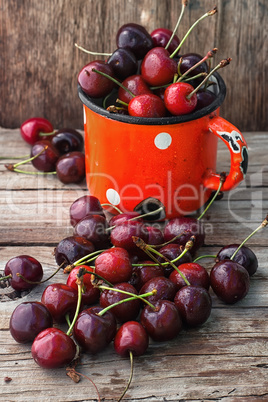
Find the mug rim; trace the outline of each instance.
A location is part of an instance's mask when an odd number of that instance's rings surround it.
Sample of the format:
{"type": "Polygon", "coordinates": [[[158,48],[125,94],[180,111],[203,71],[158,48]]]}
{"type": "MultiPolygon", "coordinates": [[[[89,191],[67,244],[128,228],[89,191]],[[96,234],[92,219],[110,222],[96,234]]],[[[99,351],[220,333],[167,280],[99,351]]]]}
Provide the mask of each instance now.
{"type": "Polygon", "coordinates": [[[155,118],[138,117],[134,116],[125,115],[117,113],[112,113],[95,103],[101,99],[94,99],[90,97],[84,92],[78,83],[78,95],[81,102],[91,110],[96,113],[100,115],[109,119],[125,123],[141,125],[165,125],[182,123],[187,122],[201,118],[215,111],[223,102],[225,98],[226,94],[226,87],[224,81],[219,73],[215,72],[212,76],[216,79],[218,92],[216,99],[209,105],[203,108],[192,113],[180,116],[171,116],[155,118]]]}

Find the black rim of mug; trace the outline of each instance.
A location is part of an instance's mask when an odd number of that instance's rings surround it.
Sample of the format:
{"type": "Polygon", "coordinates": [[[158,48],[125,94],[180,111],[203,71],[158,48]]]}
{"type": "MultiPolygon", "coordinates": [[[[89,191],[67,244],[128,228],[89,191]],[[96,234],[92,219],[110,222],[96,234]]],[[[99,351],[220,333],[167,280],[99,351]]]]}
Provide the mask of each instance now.
{"type": "Polygon", "coordinates": [[[157,118],[153,118],[137,117],[115,113],[112,113],[103,108],[101,105],[102,100],[90,98],[82,89],[78,83],[78,95],[82,103],[94,112],[107,118],[121,122],[132,124],[147,125],[163,125],[183,123],[201,118],[214,112],[223,102],[225,98],[226,94],[226,87],[224,82],[221,76],[216,72],[213,75],[217,84],[215,85],[217,93],[217,97],[210,105],[203,108],[199,110],[187,115],[177,116],[172,116],[157,118]]]}

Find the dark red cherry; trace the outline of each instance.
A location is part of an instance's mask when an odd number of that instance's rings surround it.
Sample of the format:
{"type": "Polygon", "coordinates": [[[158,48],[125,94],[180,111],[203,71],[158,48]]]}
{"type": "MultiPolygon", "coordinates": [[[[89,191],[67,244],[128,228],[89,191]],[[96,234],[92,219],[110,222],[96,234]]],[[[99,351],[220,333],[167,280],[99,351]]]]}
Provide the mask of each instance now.
{"type": "Polygon", "coordinates": [[[65,318],[66,314],[73,315],[76,309],[78,296],[77,290],[72,287],[62,283],[55,283],[47,286],[42,294],[41,301],[47,308],[52,316],[54,321],[59,322],[65,322],[65,318]]]}
{"type": "Polygon", "coordinates": [[[109,310],[103,315],[99,315],[102,309],[101,307],[97,306],[93,306],[88,309],[84,310],[79,314],[73,329],[73,334],[76,341],[82,349],[86,352],[91,354],[95,354],[104,350],[114,338],[116,331],[116,320],[113,314],[109,310]]]}
{"type": "Polygon", "coordinates": [[[210,280],[211,286],[213,290],[217,297],[223,301],[228,304],[233,304],[239,301],[244,298],[247,294],[249,290],[250,284],[250,279],[248,271],[241,265],[233,261],[229,260],[224,260],[215,264],[210,273],[210,280]]]}
{"type": "Polygon", "coordinates": [[[149,234],[146,226],[143,222],[137,221],[130,221],[130,220],[115,226],[112,230],[110,235],[110,239],[113,245],[117,247],[121,247],[129,251],[137,250],[137,246],[134,242],[132,237],[135,236],[142,239],[143,241],[147,242],[149,234]]]}
{"type": "MultiPolygon", "coordinates": [[[[143,94],[151,94],[152,92],[147,84],[144,80],[141,75],[134,75],[127,77],[122,83],[124,87],[128,89],[131,93],[135,95],[135,96],[143,94]]],[[[132,100],[133,96],[127,91],[124,88],[120,87],[118,93],[118,98],[122,101],[128,103],[132,100]]]]}
{"type": "Polygon", "coordinates": [[[75,151],[63,155],[59,158],[57,162],[56,167],[57,176],[60,181],[65,184],[75,183],[79,183],[83,181],[85,177],[85,155],[81,152],[75,151]]]}
{"type": "Polygon", "coordinates": [[[178,82],[168,86],[165,91],[164,96],[164,102],[165,106],[169,112],[173,115],[178,116],[188,114],[194,111],[197,103],[197,97],[195,93],[189,98],[188,97],[194,89],[191,85],[185,82],[178,82]]]}
{"type": "Polygon", "coordinates": [[[164,276],[164,272],[163,268],[159,265],[151,265],[155,263],[152,261],[142,261],[140,265],[133,267],[132,272],[131,279],[130,277],[129,283],[130,283],[139,291],[145,283],[149,281],[150,279],[155,278],[159,276],[164,276]]]}
{"type": "Polygon", "coordinates": [[[140,219],[136,218],[140,215],[137,212],[133,211],[134,212],[123,213],[116,215],[111,218],[109,222],[110,227],[118,225],[123,223],[133,218],[135,218],[135,222],[136,221],[142,222],[142,219],[140,219]]]}
{"type": "MultiPolygon", "coordinates": [[[[179,269],[184,275],[191,285],[196,286],[204,287],[207,291],[209,288],[210,284],[210,280],[209,275],[205,268],[197,263],[192,262],[190,263],[185,263],[179,266],[179,269]]],[[[175,270],[170,274],[169,279],[177,285],[177,289],[179,289],[186,285],[186,284],[180,273],[175,270]]]]}
{"type": "Polygon", "coordinates": [[[162,228],[156,225],[151,225],[153,226],[147,226],[147,229],[149,234],[147,242],[147,244],[152,245],[162,245],[160,244],[164,243],[164,238],[162,228]]]}
{"type": "Polygon", "coordinates": [[[128,106],[128,112],[130,116],[142,117],[151,118],[158,118],[166,116],[166,109],[164,103],[161,98],[156,95],[152,94],[143,94],[135,96],[129,103],[128,106]]]}
{"type": "Polygon", "coordinates": [[[40,367],[48,369],[53,369],[61,367],[66,365],[70,363],[74,358],[76,354],[76,346],[73,340],[65,333],[61,330],[57,328],[47,328],[37,335],[33,343],[31,348],[32,356],[35,361],[40,367]]]}
{"type": "Polygon", "coordinates": [[[131,50],[134,54],[138,60],[143,58],[146,54],[153,46],[153,41],[150,35],[144,27],[138,24],[134,23],[129,23],[122,26],[118,31],[116,37],[116,43],[118,48],[122,48],[131,50]]]}
{"type": "Polygon", "coordinates": [[[95,272],[110,283],[114,284],[122,282],[126,282],[130,279],[132,271],[132,267],[129,256],[128,252],[124,248],[120,247],[114,247],[103,252],[96,258],[95,263],[95,272]]]}
{"type": "Polygon", "coordinates": [[[150,306],[145,306],[141,314],[140,321],[144,327],[151,338],[155,341],[160,342],[164,341],[168,341],[174,338],[179,334],[182,329],[182,321],[175,303],[167,300],[160,300],[155,303],[155,310],[150,306]]]}
{"type": "Polygon", "coordinates": [[[51,123],[51,122],[44,118],[38,117],[34,117],[24,121],[20,127],[20,132],[22,137],[28,144],[32,145],[36,142],[42,139],[42,137],[39,133],[52,133],[53,131],[53,127],[51,123]]]}
{"type": "MultiPolygon", "coordinates": [[[[234,262],[236,262],[244,267],[248,272],[251,277],[257,270],[258,266],[258,261],[256,256],[252,250],[246,246],[243,245],[236,254],[234,258],[233,259],[234,262]]],[[[232,244],[224,247],[219,251],[216,257],[216,262],[217,262],[230,259],[235,252],[239,246],[239,244],[232,244]]]]}
{"type": "Polygon", "coordinates": [[[170,58],[170,54],[165,48],[161,47],[155,47],[148,52],[144,58],[141,65],[141,74],[144,80],[151,86],[160,86],[168,84],[172,82],[174,76],[177,72],[177,63],[174,59],[170,58]]]}
{"type": "Polygon", "coordinates": [[[20,291],[33,288],[37,284],[27,282],[22,278],[17,275],[17,273],[23,276],[27,280],[33,282],[41,282],[43,275],[43,270],[42,266],[39,261],[32,257],[27,255],[20,255],[10,259],[5,265],[4,274],[6,276],[11,275],[9,282],[12,288],[16,290],[20,291]]]}
{"type": "Polygon", "coordinates": [[[109,239],[109,233],[107,232],[108,224],[105,217],[100,215],[88,215],[81,220],[77,223],[74,229],[74,235],[83,237],[94,244],[95,249],[101,249],[109,247],[110,244],[109,239]]]}
{"type": "Polygon", "coordinates": [[[56,164],[60,156],[59,152],[58,151],[52,144],[49,140],[42,140],[35,142],[31,150],[31,152],[30,156],[32,157],[36,156],[31,162],[34,167],[38,170],[44,172],[51,172],[55,171],[56,167],[56,164]],[[41,154],[39,153],[42,152],[41,154]]]}
{"type": "Polygon", "coordinates": [[[102,72],[108,75],[113,77],[114,75],[113,71],[110,65],[101,60],[95,60],[85,65],[79,73],[78,78],[78,82],[84,92],[93,98],[99,98],[103,97],[107,95],[111,92],[115,85],[113,81],[106,77],[92,70],[94,69],[102,72]]]}
{"type": "MultiPolygon", "coordinates": [[[[170,261],[172,261],[179,257],[184,250],[184,246],[175,243],[171,243],[164,246],[157,251],[170,261]]],[[[175,260],[174,265],[179,266],[182,264],[192,261],[192,257],[189,251],[187,251],[183,256],[176,261],[175,260]]],[[[174,268],[169,264],[165,264],[166,265],[163,265],[164,274],[168,277],[174,270],[174,268]]],[[[166,262],[165,258],[161,257],[158,256],[157,258],[159,262],[164,263],[166,262]]]]}
{"type": "MultiPolygon", "coordinates": [[[[170,30],[166,28],[158,28],[151,32],[151,36],[155,47],[161,47],[165,48],[173,32],[170,30]]],[[[180,43],[180,41],[177,35],[174,35],[173,39],[172,39],[170,44],[167,49],[170,54],[174,52],[176,50],[180,43]]]]}
{"type": "Polygon", "coordinates": [[[167,278],[162,276],[162,277],[158,276],[158,277],[153,278],[146,282],[142,287],[139,293],[142,294],[153,291],[155,288],[157,292],[155,295],[149,296],[148,295],[147,300],[154,304],[156,301],[161,300],[168,300],[173,301],[174,298],[177,290],[176,285],[167,278]]]}
{"type": "Polygon", "coordinates": [[[207,290],[202,287],[189,285],[191,286],[183,286],[175,295],[174,302],[184,323],[190,327],[195,327],[201,325],[206,322],[209,317],[211,313],[212,303],[211,297],[207,290]]]}
{"type": "Polygon", "coordinates": [[[80,197],[73,202],[70,207],[69,214],[70,212],[70,222],[72,226],[74,226],[81,220],[85,217],[89,215],[96,215],[96,214],[105,216],[104,215],[103,209],[102,207],[99,200],[95,196],[89,195],[85,195],[80,197]]]}
{"type": "Polygon", "coordinates": [[[52,145],[56,148],[61,155],[75,151],[77,151],[82,152],[84,148],[84,140],[82,135],[76,130],[69,128],[62,128],[55,133],[51,139],[51,141],[52,145]]]}
{"type": "Polygon", "coordinates": [[[197,102],[195,110],[199,110],[210,105],[216,98],[216,95],[212,92],[209,90],[198,90],[196,94],[197,98],[197,102]]]}
{"type": "Polygon", "coordinates": [[[85,256],[95,251],[94,245],[89,241],[82,237],[76,236],[70,236],[65,238],[60,241],[55,249],[54,253],[55,255],[55,259],[58,265],[62,265],[63,268],[70,264],[75,262],[85,256]]]}
{"type": "Polygon", "coordinates": [[[13,338],[19,343],[23,343],[32,342],[39,333],[45,329],[53,326],[53,320],[51,315],[48,309],[41,303],[37,301],[32,302],[24,302],[18,305],[14,310],[10,318],[9,325],[10,332],[13,338]]]}
{"type": "MultiPolygon", "coordinates": [[[[180,64],[180,70],[181,74],[183,74],[192,67],[204,58],[200,55],[195,53],[188,53],[181,56],[182,60],[180,64]]],[[[203,63],[191,71],[187,77],[192,77],[198,74],[203,73],[207,73],[208,71],[208,66],[206,62],[204,61],[203,63]]],[[[195,83],[200,83],[204,78],[200,77],[200,78],[194,80],[195,83]]]]}
{"type": "MultiPolygon", "coordinates": [[[[86,273],[83,275],[82,290],[82,301],[84,305],[90,305],[98,302],[100,294],[98,287],[95,287],[92,283],[92,276],[90,273],[86,273]]],[[[93,268],[84,265],[80,265],[78,266],[73,268],[71,272],[69,274],[66,283],[69,286],[73,288],[77,291],[78,289],[77,282],[76,284],[77,279],[77,275],[80,269],[80,268],[84,268],[88,271],[94,272],[93,268]]]]}
{"type": "MultiPolygon", "coordinates": [[[[117,289],[137,295],[138,293],[136,289],[132,285],[128,283],[119,283],[114,286],[111,290],[103,290],[100,297],[100,305],[104,308],[128,298],[132,296],[118,292],[113,289],[117,289]]],[[[125,322],[131,320],[135,320],[140,312],[140,301],[137,297],[137,299],[130,301],[128,301],[113,307],[110,310],[115,316],[119,322],[125,322]]]]}
{"type": "Polygon", "coordinates": [[[115,336],[114,343],[114,347],[117,354],[124,357],[129,356],[130,351],[135,356],[140,356],[145,353],[148,347],[149,343],[149,336],[144,328],[139,322],[135,321],[129,321],[121,325],[115,336]]]}
{"type": "Polygon", "coordinates": [[[115,75],[119,80],[123,80],[128,77],[134,74],[136,74],[138,67],[138,62],[136,57],[133,52],[126,48],[117,48],[108,59],[107,64],[109,64],[112,68],[115,75]]]}

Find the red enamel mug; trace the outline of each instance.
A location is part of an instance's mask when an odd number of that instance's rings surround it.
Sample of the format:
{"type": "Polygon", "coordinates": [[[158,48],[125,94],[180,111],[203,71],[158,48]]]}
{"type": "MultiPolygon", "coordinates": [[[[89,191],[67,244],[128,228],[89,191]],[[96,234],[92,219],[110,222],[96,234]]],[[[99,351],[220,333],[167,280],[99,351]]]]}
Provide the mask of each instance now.
{"type": "Polygon", "coordinates": [[[122,212],[133,211],[137,205],[150,197],[158,199],[165,207],[166,217],[171,218],[190,214],[202,207],[208,200],[212,191],[218,189],[220,181],[220,175],[216,173],[217,147],[218,139],[222,140],[230,151],[230,170],[222,187],[221,191],[229,191],[238,185],[244,178],[247,170],[248,156],[246,141],[240,131],[232,124],[219,116],[219,108],[225,98],[226,88],[223,80],[218,73],[214,73],[214,79],[217,85],[214,85],[217,97],[209,106],[188,115],[159,118],[141,118],[112,113],[105,110],[99,102],[88,97],[79,86],[78,92],[84,108],[85,147],[86,161],[86,176],[87,184],[90,194],[95,196],[103,203],[108,203],[117,206],[122,212]]]}

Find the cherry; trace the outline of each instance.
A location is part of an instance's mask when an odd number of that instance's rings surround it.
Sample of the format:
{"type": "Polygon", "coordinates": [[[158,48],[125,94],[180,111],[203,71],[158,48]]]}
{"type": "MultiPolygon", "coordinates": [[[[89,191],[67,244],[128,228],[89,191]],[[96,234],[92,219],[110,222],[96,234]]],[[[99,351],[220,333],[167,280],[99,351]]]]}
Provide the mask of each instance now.
{"type": "Polygon", "coordinates": [[[36,336],[42,331],[47,328],[52,327],[53,321],[52,317],[48,309],[41,303],[37,301],[31,302],[24,302],[18,305],[14,310],[10,318],[9,325],[9,329],[12,336],[18,343],[25,343],[33,341],[36,336]]]}
{"type": "MultiPolygon", "coordinates": [[[[104,308],[123,300],[128,298],[131,296],[124,293],[118,292],[114,289],[118,289],[132,294],[137,295],[138,293],[134,286],[129,283],[118,283],[112,288],[108,290],[108,289],[103,290],[100,297],[100,305],[104,308]]],[[[140,311],[140,301],[138,298],[134,300],[128,301],[121,304],[114,306],[110,310],[114,315],[118,321],[123,322],[136,319],[140,311]]]]}
{"type": "Polygon", "coordinates": [[[161,47],[155,47],[148,52],[144,58],[141,65],[141,74],[143,78],[149,85],[154,86],[160,86],[168,84],[173,80],[174,76],[177,72],[177,63],[174,59],[170,58],[170,54],[165,48],[161,47]]]}
{"type": "Polygon", "coordinates": [[[143,94],[135,96],[129,103],[128,106],[128,112],[130,116],[142,117],[151,118],[155,118],[164,117],[166,114],[166,110],[165,105],[161,98],[156,95],[152,94],[143,94]]]}
{"type": "Polygon", "coordinates": [[[189,98],[189,94],[190,95],[194,89],[190,84],[183,82],[177,82],[170,85],[166,88],[164,95],[164,102],[166,107],[171,114],[177,116],[187,114],[193,112],[196,106],[197,102],[197,97],[195,93],[189,98]]]}
{"type": "Polygon", "coordinates": [[[118,48],[122,48],[131,50],[137,58],[138,60],[143,58],[146,54],[153,46],[153,42],[152,38],[145,28],[139,24],[133,23],[129,23],[122,26],[118,31],[116,37],[116,43],[118,48]]]}
{"type": "Polygon", "coordinates": [[[205,90],[199,89],[196,94],[197,100],[197,102],[195,110],[199,110],[210,105],[216,98],[216,95],[212,92],[209,90],[205,90]]]}
{"type": "Polygon", "coordinates": [[[133,241],[133,236],[138,237],[147,242],[149,236],[148,231],[146,226],[143,222],[137,221],[133,221],[129,220],[119,225],[116,225],[112,230],[110,235],[110,239],[113,245],[117,247],[121,247],[129,251],[137,250],[137,247],[133,241]]]}
{"type": "Polygon", "coordinates": [[[68,265],[72,264],[81,258],[95,251],[94,245],[89,241],[82,237],[76,236],[70,236],[61,240],[58,244],[54,251],[55,259],[58,265],[62,265],[63,268],[68,265]]]}
{"type": "Polygon", "coordinates": [[[22,137],[28,144],[32,145],[37,141],[42,139],[41,133],[49,133],[53,132],[53,127],[51,123],[47,119],[39,117],[34,117],[24,121],[20,127],[20,132],[22,137]]]}
{"type": "Polygon", "coordinates": [[[73,334],[76,341],[83,350],[91,354],[95,354],[100,352],[107,347],[114,337],[116,332],[116,320],[113,314],[109,310],[103,315],[100,314],[103,309],[99,306],[94,306],[82,311],[79,315],[73,329],[73,334]]]}
{"type": "Polygon", "coordinates": [[[77,303],[78,294],[77,290],[72,287],[62,283],[55,283],[47,286],[43,292],[41,297],[41,301],[47,308],[51,314],[54,320],[59,323],[65,321],[66,314],[74,315],[77,303]]]}
{"type": "Polygon", "coordinates": [[[128,104],[132,99],[133,97],[128,91],[129,91],[135,96],[143,94],[151,94],[152,92],[147,84],[144,80],[141,75],[134,75],[127,77],[122,83],[123,86],[129,90],[127,91],[122,87],[119,87],[118,94],[118,98],[122,101],[128,104]]]}
{"type": "Polygon", "coordinates": [[[151,279],[160,276],[164,276],[164,272],[163,268],[159,265],[152,265],[153,261],[143,261],[139,264],[141,265],[134,266],[132,271],[132,275],[129,281],[138,291],[140,291],[143,285],[151,279]]]}
{"type": "Polygon", "coordinates": [[[141,314],[140,321],[144,327],[151,338],[155,341],[160,342],[164,341],[168,341],[174,338],[179,334],[182,329],[182,321],[175,303],[167,300],[160,300],[155,303],[155,309],[149,306],[145,306],[141,314]]]}
{"type": "Polygon", "coordinates": [[[95,272],[110,283],[114,284],[122,282],[126,282],[130,279],[132,271],[132,267],[129,256],[128,252],[123,248],[119,247],[115,247],[107,250],[103,252],[96,258],[95,263],[95,272]]]}
{"type": "Polygon", "coordinates": [[[112,77],[114,76],[113,71],[111,66],[103,61],[99,60],[95,60],[85,65],[79,73],[78,78],[78,82],[84,92],[93,98],[99,98],[103,97],[107,95],[111,92],[114,87],[114,82],[108,78],[95,72],[91,69],[95,69],[104,73],[112,77]]]}
{"type": "Polygon", "coordinates": [[[109,233],[107,232],[108,224],[105,217],[100,215],[89,215],[80,220],[76,225],[74,229],[74,235],[83,237],[94,244],[96,250],[106,248],[110,245],[109,238],[109,233]]]}
{"type": "Polygon", "coordinates": [[[75,151],[63,155],[59,158],[56,165],[56,169],[57,175],[60,181],[65,184],[75,183],[79,183],[83,181],[85,177],[85,155],[81,152],[75,151]]]}
{"type": "MultiPolygon", "coordinates": [[[[258,261],[256,256],[252,250],[246,246],[243,245],[234,256],[233,261],[236,262],[244,267],[248,272],[251,277],[257,270],[258,266],[258,261]]],[[[233,255],[239,246],[239,244],[232,244],[222,248],[218,253],[216,257],[216,262],[218,262],[224,260],[229,260],[233,255]]]]}
{"type": "Polygon", "coordinates": [[[31,348],[32,356],[35,361],[40,367],[49,369],[50,368],[58,368],[70,363],[74,358],[76,354],[76,347],[74,341],[66,334],[61,330],[57,328],[47,328],[37,335],[32,345],[32,350],[31,348]]]}
{"type": "Polygon", "coordinates": [[[9,282],[13,289],[20,291],[33,288],[36,284],[36,283],[41,281],[43,276],[43,269],[39,261],[32,257],[27,255],[20,255],[10,259],[5,265],[4,274],[5,276],[9,276],[9,282]]]}
{"type": "Polygon", "coordinates": [[[84,305],[90,305],[95,303],[99,300],[100,292],[98,288],[93,285],[92,280],[92,274],[94,273],[94,269],[90,267],[84,265],[80,265],[78,266],[73,268],[71,272],[69,274],[67,279],[66,284],[71,287],[78,291],[78,287],[76,282],[77,280],[77,275],[79,271],[81,268],[85,268],[87,271],[91,271],[93,273],[86,273],[83,275],[82,296],[82,301],[84,305]]]}
{"type": "MultiPolygon", "coordinates": [[[[190,283],[191,285],[196,286],[204,287],[207,291],[209,288],[210,284],[210,280],[209,275],[205,268],[197,263],[193,262],[188,263],[180,264],[179,269],[184,275],[190,283]]],[[[177,285],[177,289],[179,289],[186,285],[186,284],[180,273],[175,270],[170,274],[169,279],[177,285]]]]}
{"type": "Polygon", "coordinates": [[[140,356],[145,353],[148,347],[149,343],[149,336],[144,328],[139,322],[135,321],[128,321],[121,326],[118,330],[115,336],[114,341],[114,347],[117,354],[124,357],[129,356],[130,351],[134,356],[140,356]]]}
{"type": "MultiPolygon", "coordinates": [[[[168,43],[170,38],[172,35],[172,31],[166,28],[158,28],[151,32],[151,36],[155,47],[161,47],[165,48],[168,43]]],[[[180,42],[180,41],[177,35],[174,35],[170,44],[169,45],[167,49],[169,53],[172,53],[179,46],[180,42]]]]}
{"type": "Polygon", "coordinates": [[[47,140],[36,141],[32,148],[30,156],[35,158],[31,161],[33,166],[38,170],[44,172],[51,172],[55,171],[56,165],[57,162],[60,156],[60,155],[57,149],[53,146],[51,142],[47,140]]]}
{"type": "Polygon", "coordinates": [[[138,62],[133,52],[126,48],[119,48],[114,51],[112,55],[108,58],[107,62],[112,68],[115,75],[118,79],[123,80],[128,77],[136,73],[138,68],[138,62]]]}
{"type": "Polygon", "coordinates": [[[233,304],[239,301],[244,298],[247,294],[249,290],[250,284],[250,279],[248,271],[243,266],[236,262],[229,260],[224,260],[215,264],[212,269],[210,273],[210,280],[211,286],[213,290],[217,297],[223,301],[228,304],[233,304]]]}
{"type": "Polygon", "coordinates": [[[148,236],[147,244],[152,245],[160,245],[164,243],[164,237],[163,232],[161,228],[155,225],[151,225],[153,226],[147,226],[148,236]]]}
{"type": "MultiPolygon", "coordinates": [[[[180,69],[181,74],[183,74],[192,67],[204,58],[200,55],[195,53],[188,53],[181,56],[180,69]]],[[[204,62],[192,70],[191,71],[187,76],[187,78],[189,77],[193,77],[201,73],[207,73],[208,71],[208,66],[206,62],[204,62]]],[[[200,83],[202,80],[202,78],[197,78],[192,82],[195,82],[200,83]]]]}
{"type": "Polygon", "coordinates": [[[150,303],[154,303],[159,300],[168,300],[173,301],[174,298],[177,290],[176,285],[171,281],[167,278],[163,276],[160,276],[153,278],[146,282],[142,287],[139,293],[141,294],[145,293],[150,292],[155,289],[158,291],[155,295],[148,296],[147,299],[150,303]]]}
{"type": "Polygon", "coordinates": [[[183,321],[187,326],[191,327],[195,327],[201,325],[206,322],[209,317],[211,312],[212,304],[211,296],[206,289],[202,287],[189,285],[181,288],[175,295],[174,302],[178,310],[183,321]]]}
{"type": "Polygon", "coordinates": [[[131,219],[135,218],[135,221],[143,222],[142,221],[141,217],[139,220],[139,213],[134,211],[131,212],[123,213],[116,215],[115,215],[110,219],[109,223],[110,227],[114,226],[119,225],[131,219]]]}
{"type": "MultiPolygon", "coordinates": [[[[171,243],[162,247],[158,250],[160,254],[161,254],[169,260],[172,261],[174,260],[181,255],[184,250],[184,246],[175,243],[171,243]]],[[[174,261],[175,266],[179,266],[182,264],[193,261],[192,260],[191,252],[187,251],[176,261],[174,261]]],[[[164,275],[168,277],[174,270],[174,269],[171,265],[167,264],[165,264],[164,266],[163,264],[164,275]]],[[[158,261],[164,264],[166,260],[162,257],[157,257],[158,261]]]]}
{"type": "Polygon", "coordinates": [[[73,129],[69,128],[62,128],[55,133],[51,139],[51,141],[52,145],[56,148],[61,155],[64,154],[71,152],[76,151],[82,152],[84,148],[84,140],[82,135],[77,131],[73,129]]]}
{"type": "Polygon", "coordinates": [[[90,195],[85,195],[83,196],[82,196],[77,199],[71,204],[69,212],[70,216],[70,222],[72,226],[75,226],[78,222],[84,218],[89,215],[104,215],[103,209],[98,198],[94,196],[90,195]]]}

